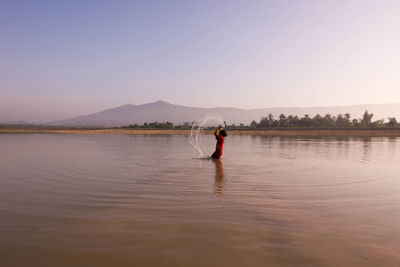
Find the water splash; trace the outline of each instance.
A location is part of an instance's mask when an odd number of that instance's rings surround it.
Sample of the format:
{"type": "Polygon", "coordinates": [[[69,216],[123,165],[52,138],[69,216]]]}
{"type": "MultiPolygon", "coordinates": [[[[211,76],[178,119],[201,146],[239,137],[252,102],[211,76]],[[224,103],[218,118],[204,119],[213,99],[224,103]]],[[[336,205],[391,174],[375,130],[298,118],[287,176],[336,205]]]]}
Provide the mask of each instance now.
{"type": "Polygon", "coordinates": [[[224,121],[221,115],[212,113],[209,113],[203,117],[199,120],[193,122],[189,138],[189,141],[195,150],[196,154],[201,158],[205,157],[202,146],[202,139],[205,134],[205,132],[204,128],[209,127],[216,127],[222,125],[224,125],[224,121]]]}

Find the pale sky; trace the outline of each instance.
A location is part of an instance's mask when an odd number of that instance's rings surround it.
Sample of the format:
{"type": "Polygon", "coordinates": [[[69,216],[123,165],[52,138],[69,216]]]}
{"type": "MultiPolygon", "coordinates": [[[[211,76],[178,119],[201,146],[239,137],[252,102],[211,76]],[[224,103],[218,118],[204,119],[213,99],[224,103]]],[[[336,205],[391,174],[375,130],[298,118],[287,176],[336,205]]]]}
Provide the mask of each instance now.
{"type": "Polygon", "coordinates": [[[34,1],[2,0],[0,6],[0,121],[14,120],[39,121],[58,119],[95,112],[125,104],[140,104],[162,100],[175,104],[203,107],[230,107],[247,108],[329,106],[384,103],[400,103],[400,1],[330,0],[224,1],[166,1],[115,1],[84,0],[72,1],[34,1]]]}

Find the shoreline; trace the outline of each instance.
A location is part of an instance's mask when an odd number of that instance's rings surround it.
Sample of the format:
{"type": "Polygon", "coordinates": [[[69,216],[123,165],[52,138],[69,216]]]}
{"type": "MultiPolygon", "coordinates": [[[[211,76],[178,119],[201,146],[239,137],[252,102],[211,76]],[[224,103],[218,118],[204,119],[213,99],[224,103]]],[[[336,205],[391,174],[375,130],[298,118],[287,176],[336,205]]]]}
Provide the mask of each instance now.
{"type": "MultiPolygon", "coordinates": [[[[400,136],[400,129],[322,129],[283,129],[281,130],[229,130],[228,135],[247,135],[270,136],[357,136],[380,137],[395,137],[400,136]]],[[[25,129],[0,129],[0,133],[41,133],[64,134],[109,134],[144,135],[189,135],[191,130],[179,130],[157,129],[81,129],[25,129]]],[[[213,134],[213,131],[206,131],[206,134],[213,134]]]]}

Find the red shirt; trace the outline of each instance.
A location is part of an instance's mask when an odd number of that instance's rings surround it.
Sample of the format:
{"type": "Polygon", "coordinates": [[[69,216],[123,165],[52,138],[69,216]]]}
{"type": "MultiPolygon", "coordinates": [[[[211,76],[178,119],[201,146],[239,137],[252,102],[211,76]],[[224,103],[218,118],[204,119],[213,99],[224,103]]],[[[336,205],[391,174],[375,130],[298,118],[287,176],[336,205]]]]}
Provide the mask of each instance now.
{"type": "Polygon", "coordinates": [[[211,157],[217,159],[219,159],[222,155],[224,141],[224,137],[220,135],[216,135],[217,144],[216,145],[216,149],[214,153],[213,153],[211,157]]]}

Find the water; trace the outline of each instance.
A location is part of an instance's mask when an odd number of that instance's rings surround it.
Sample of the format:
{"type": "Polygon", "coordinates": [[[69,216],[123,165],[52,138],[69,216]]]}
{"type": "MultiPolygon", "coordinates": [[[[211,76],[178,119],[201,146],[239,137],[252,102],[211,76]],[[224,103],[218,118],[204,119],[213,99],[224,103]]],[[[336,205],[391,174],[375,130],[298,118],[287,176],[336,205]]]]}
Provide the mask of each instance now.
{"type": "MultiPolygon", "coordinates": [[[[397,266],[400,262],[400,138],[310,138],[243,136],[227,136],[222,161],[192,159],[193,151],[187,136],[12,134],[0,134],[0,252],[1,266],[397,266]]],[[[214,147],[215,143],[211,135],[207,142],[214,147]]]]}

